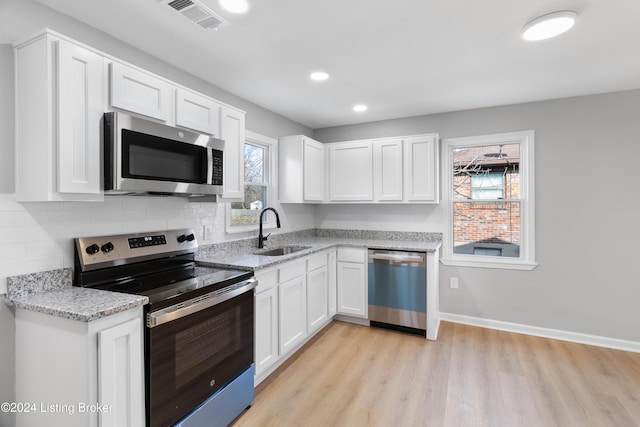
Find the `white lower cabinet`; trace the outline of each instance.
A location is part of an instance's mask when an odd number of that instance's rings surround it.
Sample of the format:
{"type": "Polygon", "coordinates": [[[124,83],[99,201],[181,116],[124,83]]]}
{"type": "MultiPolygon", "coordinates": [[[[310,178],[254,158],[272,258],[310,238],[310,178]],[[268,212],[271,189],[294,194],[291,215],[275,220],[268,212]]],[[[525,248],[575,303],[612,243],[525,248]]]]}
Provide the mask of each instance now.
{"type": "Polygon", "coordinates": [[[355,248],[339,248],[337,256],[337,313],[352,316],[366,318],[368,314],[367,295],[367,249],[355,248]]]}
{"type": "Polygon", "coordinates": [[[306,338],[307,329],[306,290],[306,275],[302,274],[279,285],[279,346],[280,354],[283,355],[294,348],[306,338]]]}
{"type": "Polygon", "coordinates": [[[278,275],[278,269],[265,272],[255,274],[258,282],[255,297],[255,338],[254,342],[255,358],[255,374],[257,378],[278,360],[279,356],[278,321],[278,289],[277,285],[278,275]]]}
{"type": "Polygon", "coordinates": [[[335,314],[335,309],[331,309],[331,295],[335,298],[335,280],[331,279],[331,261],[335,267],[335,250],[311,255],[267,269],[256,271],[255,276],[258,282],[255,293],[255,384],[257,385],[280,365],[311,337],[329,323],[335,314]]]}
{"type": "Polygon", "coordinates": [[[327,263],[328,271],[328,313],[330,319],[337,314],[337,250],[329,251],[328,258],[328,265],[327,263]]]}
{"type": "Polygon", "coordinates": [[[77,321],[22,309],[16,309],[16,382],[15,386],[16,402],[31,402],[36,406],[34,411],[16,413],[16,427],[62,425],[69,427],[137,427],[145,424],[142,308],[138,307],[90,322],[77,321]]]}
{"type": "Polygon", "coordinates": [[[327,254],[323,253],[308,260],[307,287],[307,328],[309,333],[316,331],[326,324],[328,317],[328,277],[327,254]]]}
{"type": "Polygon", "coordinates": [[[140,422],[142,409],[145,403],[142,372],[136,374],[136,367],[143,367],[142,334],[142,324],[140,316],[122,323],[97,332],[98,342],[98,402],[111,410],[99,413],[99,423],[100,427],[136,426],[140,422]]]}

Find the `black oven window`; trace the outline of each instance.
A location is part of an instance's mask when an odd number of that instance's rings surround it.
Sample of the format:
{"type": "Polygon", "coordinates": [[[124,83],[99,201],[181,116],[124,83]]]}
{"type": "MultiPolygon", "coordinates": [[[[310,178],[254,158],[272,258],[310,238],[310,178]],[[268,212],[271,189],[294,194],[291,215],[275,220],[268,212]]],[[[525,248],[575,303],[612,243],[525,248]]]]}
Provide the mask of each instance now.
{"type": "Polygon", "coordinates": [[[180,388],[195,378],[203,374],[215,364],[240,351],[242,346],[241,335],[241,307],[235,307],[234,309],[221,313],[176,334],[175,341],[175,349],[176,359],[175,371],[176,388],[180,388]]]}
{"type": "Polygon", "coordinates": [[[123,167],[122,174],[124,178],[138,178],[165,181],[172,181],[207,184],[207,151],[204,147],[140,133],[126,129],[122,129],[123,167]]]}

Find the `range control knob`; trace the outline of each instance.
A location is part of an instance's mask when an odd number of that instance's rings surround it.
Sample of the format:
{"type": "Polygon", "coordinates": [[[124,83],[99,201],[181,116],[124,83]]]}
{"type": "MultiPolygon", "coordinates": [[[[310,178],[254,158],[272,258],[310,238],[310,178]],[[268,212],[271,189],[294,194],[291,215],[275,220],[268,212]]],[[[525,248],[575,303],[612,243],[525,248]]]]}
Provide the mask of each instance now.
{"type": "Polygon", "coordinates": [[[110,242],[108,242],[101,246],[101,248],[102,252],[107,253],[108,253],[114,250],[114,245],[110,242]]]}
{"type": "Polygon", "coordinates": [[[86,248],[85,250],[87,254],[92,255],[93,255],[100,251],[100,247],[96,244],[94,243],[86,248]]]}
{"type": "Polygon", "coordinates": [[[192,232],[191,234],[185,235],[183,234],[177,237],[178,242],[181,243],[185,242],[186,241],[191,241],[195,240],[195,236],[192,232]]]}

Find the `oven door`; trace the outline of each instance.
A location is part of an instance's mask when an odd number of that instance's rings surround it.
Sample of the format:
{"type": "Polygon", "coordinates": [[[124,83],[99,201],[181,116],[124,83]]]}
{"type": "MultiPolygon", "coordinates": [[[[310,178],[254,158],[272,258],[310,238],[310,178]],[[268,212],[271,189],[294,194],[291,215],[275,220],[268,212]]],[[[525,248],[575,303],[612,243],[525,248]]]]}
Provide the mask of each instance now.
{"type": "Polygon", "coordinates": [[[147,427],[171,425],[186,415],[201,403],[231,381],[253,363],[254,329],[254,295],[255,279],[251,279],[217,291],[147,314],[147,427]]]}

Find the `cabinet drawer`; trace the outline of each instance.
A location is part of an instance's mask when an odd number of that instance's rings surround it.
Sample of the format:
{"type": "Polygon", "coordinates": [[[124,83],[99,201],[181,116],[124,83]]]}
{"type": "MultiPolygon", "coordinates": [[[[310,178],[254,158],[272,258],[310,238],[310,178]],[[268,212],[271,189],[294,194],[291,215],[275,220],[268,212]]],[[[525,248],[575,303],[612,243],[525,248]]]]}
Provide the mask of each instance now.
{"type": "Polygon", "coordinates": [[[361,263],[366,263],[367,259],[367,250],[358,248],[339,248],[337,258],[338,256],[338,261],[350,262],[361,263]]]}
{"type": "Polygon", "coordinates": [[[258,282],[256,289],[256,293],[260,293],[270,289],[278,285],[278,269],[268,271],[264,272],[258,272],[254,275],[258,282]]]}
{"type": "Polygon", "coordinates": [[[306,274],[306,263],[303,259],[302,261],[293,262],[293,263],[286,264],[280,268],[280,275],[279,282],[283,283],[302,275],[306,274]]]}
{"type": "Polygon", "coordinates": [[[310,272],[327,265],[327,253],[320,253],[322,254],[315,255],[308,258],[307,265],[307,271],[310,272]]]}

